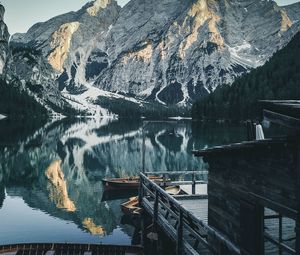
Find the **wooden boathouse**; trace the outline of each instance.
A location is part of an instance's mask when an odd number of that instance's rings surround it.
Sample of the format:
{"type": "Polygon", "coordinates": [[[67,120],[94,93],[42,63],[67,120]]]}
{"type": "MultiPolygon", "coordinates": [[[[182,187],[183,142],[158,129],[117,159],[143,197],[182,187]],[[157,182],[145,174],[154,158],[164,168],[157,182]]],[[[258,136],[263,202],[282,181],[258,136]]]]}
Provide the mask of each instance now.
{"type": "MultiPolygon", "coordinates": [[[[193,152],[196,157],[202,157],[209,165],[207,191],[207,195],[189,195],[173,197],[169,195],[156,184],[150,181],[145,174],[141,174],[141,178],[139,199],[144,211],[153,219],[153,226],[160,228],[177,245],[176,254],[218,254],[267,255],[300,254],[300,217],[299,213],[300,203],[300,101],[262,101],[264,117],[269,121],[286,126],[284,134],[279,137],[261,140],[255,140],[215,147],[204,150],[193,152]]],[[[143,231],[143,239],[147,238],[147,232],[143,231]]]]}

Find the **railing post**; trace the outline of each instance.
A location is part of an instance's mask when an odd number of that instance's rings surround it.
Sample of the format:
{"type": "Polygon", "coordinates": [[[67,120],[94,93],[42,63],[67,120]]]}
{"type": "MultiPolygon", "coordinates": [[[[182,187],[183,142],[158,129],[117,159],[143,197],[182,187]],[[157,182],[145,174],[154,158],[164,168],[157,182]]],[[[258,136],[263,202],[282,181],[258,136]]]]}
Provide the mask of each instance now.
{"type": "Polygon", "coordinates": [[[178,225],[177,228],[177,240],[176,255],[182,255],[183,253],[183,212],[181,208],[179,211],[178,225]]]}
{"type": "Polygon", "coordinates": [[[145,219],[145,214],[143,211],[140,215],[141,229],[141,246],[144,247],[145,247],[146,241],[146,234],[145,219]]]}
{"type": "Polygon", "coordinates": [[[192,194],[195,195],[196,193],[196,183],[195,172],[193,172],[192,177],[192,194]]]}
{"type": "Polygon", "coordinates": [[[155,197],[154,208],[154,213],[153,224],[155,228],[156,228],[158,220],[158,213],[159,197],[159,193],[156,189],[155,193],[155,197]]]}
{"type": "Polygon", "coordinates": [[[141,174],[140,175],[139,193],[139,203],[140,207],[142,206],[142,202],[144,194],[143,187],[143,179],[141,174]]]}
{"type": "MultiPolygon", "coordinates": [[[[143,210],[141,214],[140,213],[141,230],[141,246],[143,246],[144,248],[146,241],[146,235],[145,220],[145,216],[143,210]]],[[[144,195],[144,189],[143,187],[144,179],[142,175],[143,174],[140,174],[140,178],[139,193],[139,206],[141,207],[143,206],[142,203],[144,195]]]]}
{"type": "Polygon", "coordinates": [[[145,154],[146,148],[145,139],[144,128],[143,131],[143,136],[142,151],[142,172],[145,173],[145,154]]]}
{"type": "MultiPolygon", "coordinates": [[[[283,224],[282,220],[282,216],[283,215],[279,214],[279,243],[282,244],[283,240],[283,231],[282,224],[283,224]]],[[[279,255],[282,255],[282,248],[283,247],[279,246],[279,255]]]]}
{"type": "Polygon", "coordinates": [[[164,190],[166,187],[166,183],[167,179],[166,174],[163,174],[163,186],[164,190]]]}

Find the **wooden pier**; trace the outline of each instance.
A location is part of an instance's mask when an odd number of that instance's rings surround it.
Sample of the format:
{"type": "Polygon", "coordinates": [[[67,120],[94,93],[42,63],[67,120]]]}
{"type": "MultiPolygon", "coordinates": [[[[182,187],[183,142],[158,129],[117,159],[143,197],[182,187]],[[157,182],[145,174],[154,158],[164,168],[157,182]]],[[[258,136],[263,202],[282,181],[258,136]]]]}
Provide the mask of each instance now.
{"type": "MultiPolygon", "coordinates": [[[[227,238],[208,226],[208,199],[207,195],[189,195],[175,196],[173,197],[165,192],[162,188],[153,182],[145,175],[141,173],[140,176],[141,180],[140,184],[139,201],[143,209],[152,217],[154,229],[158,227],[163,230],[168,237],[176,243],[176,254],[214,254],[214,248],[209,243],[208,236],[217,236],[220,241],[220,245],[225,249],[231,252],[230,254],[240,254],[239,249],[232,244],[227,238]]],[[[146,236],[145,229],[142,229],[144,243],[146,240],[146,236]]]]}
{"type": "MultiPolygon", "coordinates": [[[[160,187],[148,179],[146,175],[141,174],[139,197],[140,204],[152,219],[153,223],[152,235],[158,227],[172,240],[177,244],[176,255],[187,254],[244,255],[273,255],[300,254],[300,101],[263,101],[264,109],[264,115],[266,119],[286,127],[286,133],[280,137],[261,140],[251,140],[245,137],[246,141],[234,144],[215,147],[193,152],[196,157],[201,157],[209,166],[207,177],[204,181],[196,181],[194,177],[196,172],[192,173],[192,179],[188,181],[174,181],[170,183],[182,183],[192,185],[192,194],[183,196],[170,196],[160,187]],[[207,195],[196,195],[196,185],[207,182],[207,195]]],[[[143,228],[142,241],[147,239],[145,229],[143,228]]],[[[166,180],[167,173],[161,173],[166,180]]]]}

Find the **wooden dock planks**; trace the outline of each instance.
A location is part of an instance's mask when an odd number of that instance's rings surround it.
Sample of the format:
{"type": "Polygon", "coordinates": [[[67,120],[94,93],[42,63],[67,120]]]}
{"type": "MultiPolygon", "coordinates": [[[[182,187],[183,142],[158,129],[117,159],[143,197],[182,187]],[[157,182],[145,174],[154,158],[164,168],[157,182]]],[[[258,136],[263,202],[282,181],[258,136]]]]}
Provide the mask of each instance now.
{"type": "Polygon", "coordinates": [[[178,200],[181,205],[187,210],[193,214],[196,218],[202,221],[207,224],[208,224],[208,199],[196,199],[198,200],[190,199],[185,199],[183,200],[178,200]]]}

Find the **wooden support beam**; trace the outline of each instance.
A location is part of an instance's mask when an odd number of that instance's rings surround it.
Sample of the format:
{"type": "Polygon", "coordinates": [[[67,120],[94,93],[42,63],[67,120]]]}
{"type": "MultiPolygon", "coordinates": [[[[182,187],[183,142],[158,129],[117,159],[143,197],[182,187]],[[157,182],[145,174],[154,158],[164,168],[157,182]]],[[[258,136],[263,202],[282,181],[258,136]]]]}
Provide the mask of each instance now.
{"type": "Polygon", "coordinates": [[[194,195],[196,192],[196,180],[194,172],[192,175],[192,194],[194,195]]]}
{"type": "Polygon", "coordinates": [[[146,233],[147,235],[146,231],[145,220],[145,215],[143,211],[140,215],[141,219],[140,217],[141,227],[141,246],[144,247],[145,247],[146,239],[146,233]]]}
{"type": "Polygon", "coordinates": [[[246,200],[240,200],[240,220],[241,250],[241,254],[246,255],[264,255],[264,208],[259,205],[246,200]]]}
{"type": "Polygon", "coordinates": [[[182,255],[183,253],[183,211],[181,210],[180,209],[179,216],[177,230],[177,242],[176,255],[182,255]]]}
{"type": "MultiPolygon", "coordinates": [[[[167,186],[176,185],[193,185],[193,181],[171,181],[167,183],[169,185],[167,186]]],[[[195,185],[202,184],[206,184],[209,182],[205,181],[195,181],[194,183],[195,185]]]]}
{"type": "Polygon", "coordinates": [[[153,224],[156,229],[157,226],[158,219],[158,215],[159,199],[159,194],[157,190],[155,193],[154,211],[153,224]]]}

